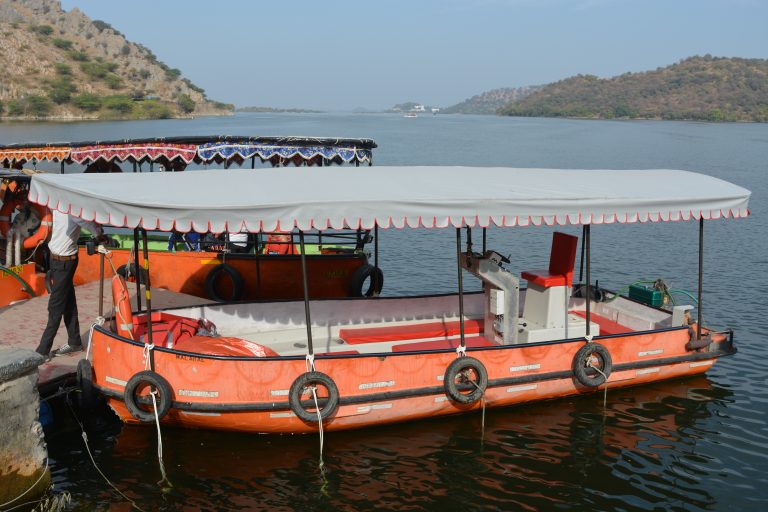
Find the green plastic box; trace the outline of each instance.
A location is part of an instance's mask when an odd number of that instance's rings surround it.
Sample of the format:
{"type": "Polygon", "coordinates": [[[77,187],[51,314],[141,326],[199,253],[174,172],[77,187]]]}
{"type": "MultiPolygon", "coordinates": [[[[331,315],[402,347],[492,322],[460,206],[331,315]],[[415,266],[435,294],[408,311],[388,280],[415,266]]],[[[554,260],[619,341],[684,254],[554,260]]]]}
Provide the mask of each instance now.
{"type": "Polygon", "coordinates": [[[663,296],[662,292],[649,286],[639,285],[630,285],[629,292],[629,297],[632,299],[654,307],[659,307],[663,306],[663,296]]]}

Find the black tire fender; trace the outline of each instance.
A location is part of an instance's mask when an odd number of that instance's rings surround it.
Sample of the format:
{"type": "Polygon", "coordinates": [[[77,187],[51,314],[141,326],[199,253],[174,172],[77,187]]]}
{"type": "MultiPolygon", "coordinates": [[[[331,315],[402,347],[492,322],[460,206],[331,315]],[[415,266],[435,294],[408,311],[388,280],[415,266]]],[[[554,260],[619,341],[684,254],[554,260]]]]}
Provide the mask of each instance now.
{"type": "Polygon", "coordinates": [[[612,358],[607,348],[599,343],[593,342],[589,342],[578,350],[573,360],[573,371],[577,381],[587,387],[596,387],[601,385],[606,382],[612,371],[612,358]],[[591,366],[596,362],[595,366],[600,369],[601,373],[597,371],[591,366]]]}
{"type": "Polygon", "coordinates": [[[445,372],[443,381],[446,394],[452,401],[462,404],[471,404],[476,402],[482,398],[488,385],[488,376],[487,371],[482,362],[475,358],[464,356],[456,359],[450,363],[445,372]],[[464,393],[459,388],[459,384],[469,384],[470,388],[468,393],[464,393]],[[467,375],[467,370],[472,370],[475,375],[476,379],[470,379],[467,375]]]}
{"type": "Polygon", "coordinates": [[[137,373],[130,378],[125,387],[124,394],[124,401],[127,408],[131,415],[136,419],[144,423],[155,422],[155,414],[153,409],[147,410],[139,406],[139,397],[136,395],[142,386],[149,386],[153,388],[157,391],[157,416],[161,420],[166,416],[172,404],[172,390],[170,385],[167,380],[155,372],[150,370],[146,370],[137,373]]]}
{"type": "Polygon", "coordinates": [[[380,268],[368,264],[364,264],[355,270],[351,278],[349,288],[349,295],[352,297],[371,297],[380,295],[383,286],[383,273],[380,268]],[[366,279],[371,279],[367,290],[363,290],[366,279]]]}
{"type": "MultiPolygon", "coordinates": [[[[319,384],[326,388],[329,397],[318,401],[320,408],[320,414],[321,420],[325,420],[335,413],[339,404],[339,392],[335,383],[331,377],[321,372],[313,371],[304,373],[295,379],[290,388],[289,393],[289,404],[292,411],[295,415],[304,421],[310,423],[317,423],[318,419],[318,412],[306,410],[302,403],[302,396],[309,387],[319,384]]],[[[314,400],[309,407],[314,407],[314,400]]]]}
{"type": "Polygon", "coordinates": [[[145,268],[136,265],[136,263],[131,263],[130,268],[126,265],[122,265],[116,269],[116,273],[124,278],[128,283],[131,279],[135,280],[138,276],[139,284],[146,284],[148,280],[147,272],[145,268]]]}
{"type": "Polygon", "coordinates": [[[226,263],[222,263],[213,267],[206,277],[204,285],[207,296],[212,300],[219,302],[228,302],[240,300],[242,298],[244,290],[244,281],[240,273],[232,266],[226,263]],[[222,297],[218,292],[216,288],[217,281],[222,272],[229,276],[232,282],[233,289],[231,297],[222,297]]]}
{"type": "Polygon", "coordinates": [[[77,363],[76,382],[79,389],[79,404],[81,409],[85,410],[89,410],[94,407],[96,397],[93,382],[93,371],[91,363],[86,359],[82,359],[77,363]]]}

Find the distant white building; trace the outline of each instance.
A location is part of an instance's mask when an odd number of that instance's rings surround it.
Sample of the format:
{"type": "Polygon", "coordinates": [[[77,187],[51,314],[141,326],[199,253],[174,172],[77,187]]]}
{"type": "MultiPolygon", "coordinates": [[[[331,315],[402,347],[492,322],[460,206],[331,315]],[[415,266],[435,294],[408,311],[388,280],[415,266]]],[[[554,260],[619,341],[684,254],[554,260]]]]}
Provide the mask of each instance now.
{"type": "Polygon", "coordinates": [[[415,105],[412,110],[412,111],[417,112],[425,112],[426,110],[424,105],[422,105],[418,104],[420,105],[415,105]]]}

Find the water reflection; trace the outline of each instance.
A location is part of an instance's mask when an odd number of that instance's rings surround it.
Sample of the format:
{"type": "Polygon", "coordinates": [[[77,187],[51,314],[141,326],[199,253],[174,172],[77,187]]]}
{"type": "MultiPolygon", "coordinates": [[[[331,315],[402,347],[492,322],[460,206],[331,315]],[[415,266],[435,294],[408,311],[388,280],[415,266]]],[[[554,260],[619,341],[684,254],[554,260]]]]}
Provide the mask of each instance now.
{"type": "MultiPolygon", "coordinates": [[[[319,436],[264,436],[164,428],[164,460],[173,487],[164,492],[155,484],[160,478],[157,462],[155,430],[143,427],[123,427],[111,421],[93,427],[91,443],[101,467],[126,494],[146,510],[263,510],[351,510],[384,509],[415,510],[495,510],[591,507],[597,510],[651,510],[658,508],[708,509],[716,502],[703,478],[717,464],[707,447],[721,434],[711,430],[711,419],[732,395],[703,377],[609,392],[605,409],[600,395],[486,412],[484,432],[480,414],[325,435],[325,473],[318,471],[319,436]]],[[[80,461],[54,470],[55,479],[81,499],[79,507],[122,510],[122,500],[107,488],[85,457],[74,457],[82,445],[77,443],[78,431],[56,436],[51,442],[52,457],[80,461]]]]}

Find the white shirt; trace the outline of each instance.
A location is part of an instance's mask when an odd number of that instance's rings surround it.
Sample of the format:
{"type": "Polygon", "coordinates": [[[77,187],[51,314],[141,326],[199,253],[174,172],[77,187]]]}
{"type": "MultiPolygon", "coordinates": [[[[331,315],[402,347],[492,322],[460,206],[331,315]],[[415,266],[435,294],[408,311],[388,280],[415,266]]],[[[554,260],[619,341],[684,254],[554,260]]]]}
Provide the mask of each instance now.
{"type": "Polygon", "coordinates": [[[231,244],[240,247],[246,247],[248,240],[248,233],[235,233],[229,232],[229,240],[231,244]]]}
{"type": "Polygon", "coordinates": [[[85,228],[93,234],[99,236],[103,234],[101,226],[93,222],[84,220],[67,214],[62,213],[54,209],[52,223],[52,235],[48,247],[51,253],[58,256],[71,256],[77,254],[78,250],[77,243],[81,232],[81,228],[85,228]]]}

